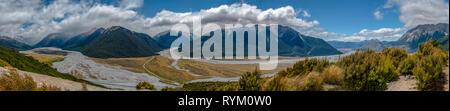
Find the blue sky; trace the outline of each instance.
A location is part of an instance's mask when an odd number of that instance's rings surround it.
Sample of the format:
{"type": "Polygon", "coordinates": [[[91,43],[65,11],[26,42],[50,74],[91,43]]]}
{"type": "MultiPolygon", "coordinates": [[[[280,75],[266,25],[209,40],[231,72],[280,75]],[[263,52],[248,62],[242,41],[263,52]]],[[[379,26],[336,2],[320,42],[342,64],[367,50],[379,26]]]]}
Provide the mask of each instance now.
{"type": "Polygon", "coordinates": [[[23,1],[11,0],[2,0],[0,3],[0,13],[4,14],[0,18],[0,35],[14,37],[25,38],[26,42],[30,44],[35,43],[49,34],[54,33],[61,33],[71,36],[86,32],[94,28],[102,27],[106,28],[117,25],[125,27],[138,32],[146,33],[152,36],[167,30],[172,26],[179,23],[186,23],[193,17],[201,15],[205,21],[211,21],[220,24],[238,23],[243,24],[275,23],[290,26],[298,30],[301,34],[322,38],[329,41],[333,40],[346,41],[357,41],[373,39],[392,41],[396,40],[409,29],[422,24],[449,23],[449,4],[448,0],[144,0],[42,0],[23,1]]]}
{"type": "MultiPolygon", "coordinates": [[[[350,34],[361,31],[361,29],[377,29],[387,27],[401,27],[404,25],[398,19],[399,13],[394,10],[390,10],[385,15],[383,20],[376,20],[373,14],[376,10],[384,5],[386,1],[384,0],[246,0],[245,3],[256,6],[261,9],[278,8],[289,5],[297,9],[307,10],[312,16],[304,19],[311,20],[318,20],[321,24],[318,26],[325,28],[329,31],[350,34]]],[[[207,9],[226,4],[240,3],[240,0],[194,0],[197,2],[193,2],[189,0],[175,0],[153,1],[144,1],[144,5],[143,8],[138,10],[138,12],[146,16],[151,17],[163,9],[178,12],[198,11],[201,9],[207,9]]],[[[297,17],[301,17],[300,13],[297,17]]]]}
{"type": "MultiPolygon", "coordinates": [[[[328,35],[332,38],[326,38],[332,40],[338,40],[339,38],[350,37],[355,37],[355,33],[360,32],[365,29],[368,30],[367,34],[360,34],[356,37],[367,39],[377,39],[391,41],[397,40],[399,37],[411,27],[406,27],[404,21],[399,20],[400,12],[399,7],[405,6],[406,3],[400,3],[408,0],[397,1],[391,0],[398,3],[389,9],[384,6],[391,1],[385,0],[197,0],[194,2],[187,0],[176,0],[154,1],[148,0],[144,2],[143,7],[137,10],[139,13],[149,17],[153,16],[157,13],[164,9],[176,12],[196,12],[202,9],[208,9],[221,6],[222,5],[229,5],[237,3],[244,3],[256,6],[260,9],[265,10],[272,8],[274,9],[287,6],[291,6],[296,10],[306,10],[312,17],[302,17],[302,14],[298,14],[297,17],[306,20],[317,20],[321,24],[315,27],[326,29],[325,32],[330,32],[339,34],[334,36],[328,35]],[[402,28],[400,32],[397,31],[392,33],[377,35],[377,37],[372,38],[369,36],[376,36],[373,34],[369,34],[370,32],[381,31],[382,28],[387,28],[393,30],[402,28]],[[374,14],[377,10],[382,14],[382,19],[377,19],[374,14]]],[[[442,1],[448,5],[448,0],[434,0],[437,1],[442,1]]],[[[426,0],[420,2],[426,1],[422,4],[428,4],[426,0]]],[[[448,14],[440,14],[446,16],[448,19],[448,14]]],[[[424,7],[434,7],[430,6],[424,5],[424,7]]],[[[442,22],[442,20],[437,20],[436,22],[442,22]]],[[[417,12],[420,13],[428,13],[426,12],[417,12]]],[[[433,21],[429,23],[435,23],[433,21]]]]}

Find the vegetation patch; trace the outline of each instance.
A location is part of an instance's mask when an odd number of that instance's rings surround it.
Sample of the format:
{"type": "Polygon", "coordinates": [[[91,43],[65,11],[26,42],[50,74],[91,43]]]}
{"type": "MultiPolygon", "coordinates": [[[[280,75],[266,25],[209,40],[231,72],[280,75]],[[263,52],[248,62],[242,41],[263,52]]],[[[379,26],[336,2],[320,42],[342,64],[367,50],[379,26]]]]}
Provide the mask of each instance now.
{"type": "Polygon", "coordinates": [[[154,86],[147,82],[140,82],[136,85],[136,89],[140,90],[144,89],[151,90],[156,90],[156,88],[154,86]]]}
{"type": "Polygon", "coordinates": [[[17,71],[16,69],[11,68],[8,70],[10,70],[9,74],[3,73],[0,76],[0,91],[61,91],[61,88],[56,87],[52,86],[47,86],[49,85],[44,84],[40,87],[38,87],[36,82],[34,81],[32,77],[28,75],[20,76],[17,71]]]}
{"type": "Polygon", "coordinates": [[[14,51],[10,50],[0,47],[0,60],[2,60],[7,63],[13,67],[23,71],[32,72],[34,73],[46,75],[59,78],[70,80],[77,82],[84,83],[104,88],[106,87],[99,85],[80,79],[77,78],[69,74],[60,73],[55,69],[46,64],[41,63],[33,58],[28,56],[25,56],[14,51]]]}

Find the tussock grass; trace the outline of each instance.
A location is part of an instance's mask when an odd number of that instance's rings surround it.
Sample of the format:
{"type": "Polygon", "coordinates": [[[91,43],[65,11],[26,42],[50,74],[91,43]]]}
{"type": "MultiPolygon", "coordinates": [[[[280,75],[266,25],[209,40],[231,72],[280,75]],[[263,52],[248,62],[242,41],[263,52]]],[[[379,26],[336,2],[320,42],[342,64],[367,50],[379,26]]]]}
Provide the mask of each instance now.
{"type": "Polygon", "coordinates": [[[9,74],[3,73],[0,77],[0,91],[61,91],[61,88],[60,88],[53,86],[49,86],[45,84],[44,84],[40,87],[38,87],[36,82],[35,82],[31,76],[27,75],[21,76],[16,69],[11,68],[7,68],[10,70],[9,74]]]}

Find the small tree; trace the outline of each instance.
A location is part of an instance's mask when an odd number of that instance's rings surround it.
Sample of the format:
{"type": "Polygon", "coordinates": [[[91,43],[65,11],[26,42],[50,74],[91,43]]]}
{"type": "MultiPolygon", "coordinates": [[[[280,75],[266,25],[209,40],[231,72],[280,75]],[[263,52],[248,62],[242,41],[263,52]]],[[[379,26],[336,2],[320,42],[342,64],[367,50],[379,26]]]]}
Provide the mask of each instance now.
{"type": "Polygon", "coordinates": [[[136,85],[136,89],[140,89],[138,90],[145,89],[152,90],[156,90],[154,86],[147,82],[140,82],[136,85]]]}
{"type": "Polygon", "coordinates": [[[239,85],[239,90],[242,91],[259,91],[261,89],[260,80],[261,80],[259,72],[255,70],[256,71],[249,73],[251,72],[248,72],[241,76],[240,80],[238,81],[239,85]]]}

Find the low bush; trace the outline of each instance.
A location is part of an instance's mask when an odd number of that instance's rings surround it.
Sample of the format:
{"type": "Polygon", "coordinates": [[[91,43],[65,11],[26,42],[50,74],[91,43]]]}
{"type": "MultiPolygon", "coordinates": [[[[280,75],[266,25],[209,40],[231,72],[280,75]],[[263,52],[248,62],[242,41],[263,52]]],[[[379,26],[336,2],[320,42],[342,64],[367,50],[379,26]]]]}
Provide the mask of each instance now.
{"type": "Polygon", "coordinates": [[[358,51],[344,58],[337,63],[343,70],[344,78],[343,86],[348,89],[352,90],[363,91],[379,91],[387,89],[387,82],[392,81],[398,78],[398,74],[395,69],[396,69],[389,57],[375,52],[370,50],[362,52],[358,51]]]}
{"type": "Polygon", "coordinates": [[[405,75],[413,75],[413,72],[412,72],[414,68],[418,63],[419,62],[419,58],[416,56],[414,55],[410,55],[412,56],[409,56],[404,60],[399,63],[398,69],[397,69],[400,74],[405,75]]]}
{"type": "Polygon", "coordinates": [[[324,71],[322,73],[323,78],[324,82],[329,84],[333,84],[337,85],[338,84],[343,80],[342,69],[334,65],[332,65],[324,69],[324,71]]]}
{"type": "Polygon", "coordinates": [[[313,58],[311,59],[307,58],[303,61],[300,61],[295,64],[294,65],[292,68],[288,68],[280,73],[279,74],[283,76],[291,77],[298,76],[303,76],[313,71],[322,72],[324,68],[325,68],[330,65],[330,62],[326,59],[321,59],[313,58]]]}
{"type": "Polygon", "coordinates": [[[448,59],[448,56],[446,52],[442,50],[442,49],[439,45],[435,40],[431,40],[433,41],[428,41],[419,45],[419,51],[416,53],[420,60],[419,61],[413,69],[412,72],[418,81],[418,88],[419,90],[428,91],[438,91],[443,89],[443,86],[445,82],[445,77],[442,71],[446,63],[446,59],[448,59]]]}
{"type": "Polygon", "coordinates": [[[261,88],[260,82],[261,80],[260,73],[257,71],[253,71],[255,72],[247,72],[246,74],[242,75],[239,81],[238,82],[239,86],[239,90],[242,91],[259,91],[261,88]]]}
{"type": "Polygon", "coordinates": [[[283,81],[283,77],[279,75],[275,75],[274,77],[268,78],[270,79],[266,81],[263,86],[263,90],[266,91],[284,91],[288,90],[286,88],[286,86],[284,82],[286,81],[283,81]]]}
{"type": "Polygon", "coordinates": [[[388,56],[391,60],[392,61],[394,66],[397,67],[398,67],[399,63],[408,57],[408,53],[404,50],[399,48],[386,48],[384,49],[383,49],[382,53],[384,56],[388,56]]]}
{"type": "Polygon", "coordinates": [[[136,89],[140,89],[138,90],[145,89],[152,90],[156,90],[154,86],[147,82],[140,82],[136,85],[136,89]]]}
{"type": "Polygon", "coordinates": [[[0,75],[0,91],[61,91],[61,89],[53,86],[49,86],[45,84],[44,84],[40,87],[38,87],[36,82],[34,81],[32,77],[28,75],[20,76],[17,70],[12,68],[9,69],[9,74],[4,73],[0,75]]]}
{"type": "Polygon", "coordinates": [[[303,84],[304,85],[299,87],[301,87],[301,91],[321,91],[323,88],[323,79],[320,75],[320,73],[316,72],[310,72],[309,74],[302,79],[303,84]]]}

